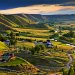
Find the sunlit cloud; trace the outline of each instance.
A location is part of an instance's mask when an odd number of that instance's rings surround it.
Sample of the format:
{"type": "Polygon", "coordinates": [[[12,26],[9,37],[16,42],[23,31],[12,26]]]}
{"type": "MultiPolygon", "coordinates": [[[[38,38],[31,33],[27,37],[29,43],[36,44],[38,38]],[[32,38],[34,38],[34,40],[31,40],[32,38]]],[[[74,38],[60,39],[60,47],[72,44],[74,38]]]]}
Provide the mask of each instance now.
{"type": "Polygon", "coordinates": [[[34,5],[25,7],[13,8],[14,9],[1,10],[0,11],[1,14],[16,14],[20,13],[29,14],[42,14],[53,13],[51,12],[55,13],[53,12],[64,10],[64,11],[67,10],[75,10],[75,6],[65,6],[55,5],[43,4],[41,5],[34,5]]]}

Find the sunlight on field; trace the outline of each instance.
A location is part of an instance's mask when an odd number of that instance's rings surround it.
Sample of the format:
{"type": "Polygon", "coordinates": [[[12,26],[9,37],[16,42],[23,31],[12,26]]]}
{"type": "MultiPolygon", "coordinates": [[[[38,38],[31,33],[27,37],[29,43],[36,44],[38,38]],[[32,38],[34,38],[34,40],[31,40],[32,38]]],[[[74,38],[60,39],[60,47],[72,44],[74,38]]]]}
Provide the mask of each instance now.
{"type": "MultiPolygon", "coordinates": [[[[0,63],[0,66],[14,66],[25,63],[25,61],[22,59],[17,57],[16,59],[12,60],[11,60],[8,62],[4,63],[0,63]]],[[[28,62],[26,62],[26,63],[27,63],[28,62]]]]}
{"type": "Polygon", "coordinates": [[[39,41],[40,40],[46,41],[48,39],[42,38],[40,38],[30,37],[18,36],[20,37],[15,37],[17,38],[28,39],[35,40],[39,41]]]}
{"type": "Polygon", "coordinates": [[[58,42],[52,41],[52,42],[55,46],[58,45],[64,45],[66,44],[62,44],[64,43],[58,42]]]}
{"type": "Polygon", "coordinates": [[[41,38],[39,37],[44,38],[48,38],[50,34],[49,31],[50,30],[45,30],[41,29],[43,30],[35,29],[26,29],[14,28],[14,30],[17,30],[19,32],[24,32],[25,34],[28,33],[30,33],[25,36],[36,37],[38,37],[41,38]]]}
{"type": "Polygon", "coordinates": [[[6,44],[0,41],[0,51],[1,51],[5,50],[4,51],[9,48],[5,45],[6,44]]]}
{"type": "Polygon", "coordinates": [[[70,50],[74,48],[71,46],[64,46],[60,45],[56,47],[58,47],[58,48],[66,50],[70,50]]]}
{"type": "Polygon", "coordinates": [[[28,42],[23,42],[25,43],[21,42],[18,42],[16,46],[21,47],[31,48],[35,46],[34,43],[28,42]]]}
{"type": "Polygon", "coordinates": [[[45,33],[49,31],[50,30],[45,30],[33,29],[27,29],[23,28],[25,29],[19,28],[12,28],[20,32],[30,32],[28,31],[33,32],[39,32],[40,34],[40,32],[44,33],[45,31],[45,33]]]}
{"type": "Polygon", "coordinates": [[[74,48],[71,46],[67,46],[67,45],[60,42],[57,42],[53,41],[53,45],[56,46],[57,46],[57,48],[66,50],[70,50],[74,48]]]}

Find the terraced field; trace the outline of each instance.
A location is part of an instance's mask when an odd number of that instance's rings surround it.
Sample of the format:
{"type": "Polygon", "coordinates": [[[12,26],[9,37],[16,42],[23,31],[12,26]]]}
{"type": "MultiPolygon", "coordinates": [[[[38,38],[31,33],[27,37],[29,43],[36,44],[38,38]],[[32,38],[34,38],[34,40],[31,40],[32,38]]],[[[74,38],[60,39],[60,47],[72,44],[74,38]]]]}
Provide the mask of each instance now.
{"type": "Polygon", "coordinates": [[[24,33],[27,35],[24,36],[30,37],[43,38],[48,38],[50,34],[49,31],[50,30],[46,30],[42,29],[43,30],[37,29],[28,29],[16,28],[12,28],[15,30],[19,32],[24,33]],[[25,33],[29,33],[27,34],[25,33]]]}
{"type": "Polygon", "coordinates": [[[46,71],[50,72],[48,71],[52,70],[53,71],[57,70],[57,71],[61,70],[61,68],[65,67],[67,63],[69,60],[68,55],[66,53],[62,52],[50,52],[44,53],[37,55],[38,54],[34,55],[29,55],[24,53],[26,52],[23,51],[21,52],[20,52],[17,54],[16,55],[21,57],[22,58],[27,60],[33,64],[41,70],[46,71]],[[41,63],[42,62],[44,63],[41,63]],[[56,70],[56,68],[57,68],[57,69],[56,70]]]}
{"type": "Polygon", "coordinates": [[[30,74],[31,72],[34,73],[38,73],[36,72],[40,69],[38,69],[34,66],[25,60],[19,57],[14,58],[16,59],[11,59],[10,61],[6,62],[0,62],[0,70],[5,70],[7,72],[8,71],[15,72],[19,71],[17,72],[23,72],[23,71],[28,73],[28,72],[30,68],[30,74]]]}

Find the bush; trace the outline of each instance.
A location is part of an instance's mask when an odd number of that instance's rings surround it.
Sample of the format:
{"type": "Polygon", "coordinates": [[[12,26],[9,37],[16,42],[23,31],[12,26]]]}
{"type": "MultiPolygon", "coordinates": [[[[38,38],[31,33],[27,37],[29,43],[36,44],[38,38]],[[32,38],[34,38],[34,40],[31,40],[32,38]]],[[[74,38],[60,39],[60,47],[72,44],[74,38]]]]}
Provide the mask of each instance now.
{"type": "Polygon", "coordinates": [[[75,75],[74,67],[71,66],[69,70],[67,69],[62,69],[63,75],[75,75]]]}
{"type": "Polygon", "coordinates": [[[0,41],[2,41],[2,42],[6,40],[6,39],[1,33],[0,36],[0,41]]]}
{"type": "Polygon", "coordinates": [[[72,67],[71,66],[68,72],[68,75],[75,75],[74,68],[72,67]]]}
{"type": "Polygon", "coordinates": [[[62,36],[58,39],[64,43],[69,42],[73,43],[72,42],[74,41],[70,38],[68,38],[64,36],[62,36]]]}
{"type": "Polygon", "coordinates": [[[30,42],[34,41],[31,39],[25,39],[26,41],[30,42]]]}
{"type": "Polygon", "coordinates": [[[10,39],[10,43],[11,45],[15,45],[17,42],[18,41],[14,39],[10,39]]]}
{"type": "Polygon", "coordinates": [[[58,33],[54,33],[54,34],[50,36],[50,39],[54,38],[58,39],[56,38],[59,38],[59,34],[58,33]]]}
{"type": "Polygon", "coordinates": [[[31,49],[31,53],[33,54],[42,52],[46,49],[45,45],[41,44],[37,45],[35,47],[31,49]]]}
{"type": "Polygon", "coordinates": [[[71,29],[68,33],[63,35],[64,36],[69,38],[73,37],[71,38],[75,37],[75,34],[71,29]]]}
{"type": "Polygon", "coordinates": [[[54,33],[55,31],[56,30],[51,30],[48,32],[50,32],[54,33]]]}
{"type": "Polygon", "coordinates": [[[35,49],[33,48],[32,47],[31,52],[34,56],[35,52],[35,49]]]}

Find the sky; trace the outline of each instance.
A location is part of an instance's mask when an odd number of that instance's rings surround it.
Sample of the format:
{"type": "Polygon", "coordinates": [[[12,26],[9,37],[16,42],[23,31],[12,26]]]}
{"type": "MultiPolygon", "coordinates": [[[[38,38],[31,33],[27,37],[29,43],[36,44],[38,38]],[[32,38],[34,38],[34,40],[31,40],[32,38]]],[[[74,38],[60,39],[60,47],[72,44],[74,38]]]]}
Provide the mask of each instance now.
{"type": "Polygon", "coordinates": [[[75,0],[0,0],[0,13],[3,14],[17,14],[21,13],[26,14],[39,14],[46,15],[61,14],[75,14],[75,0]]]}

